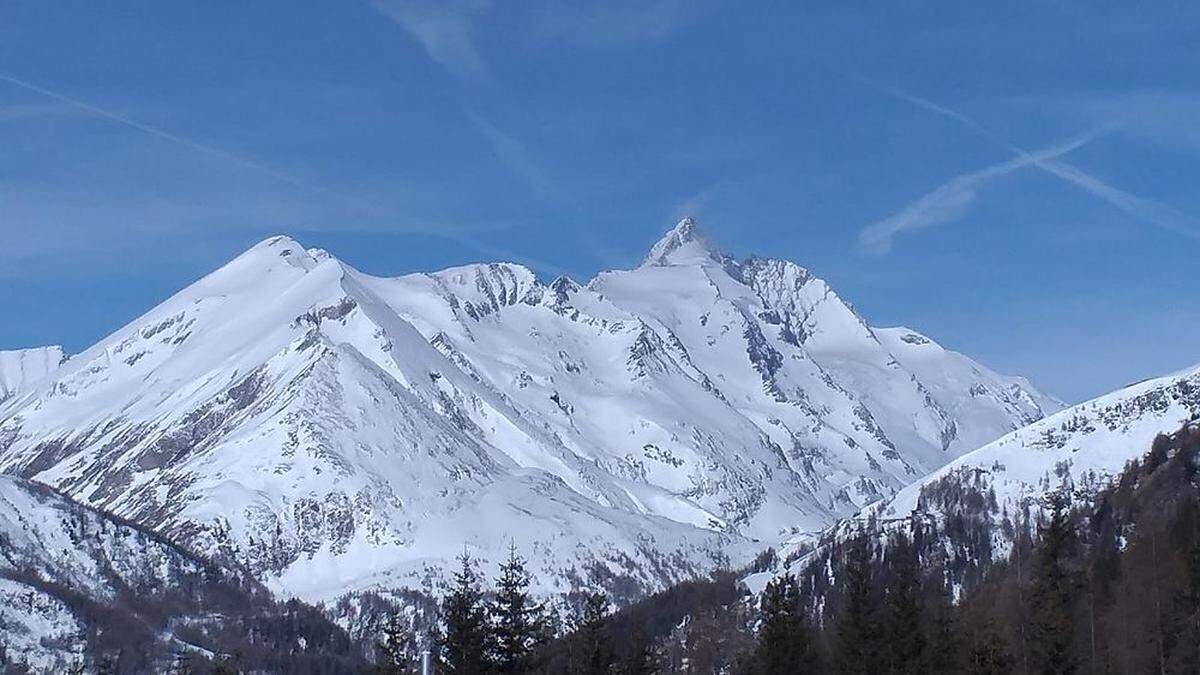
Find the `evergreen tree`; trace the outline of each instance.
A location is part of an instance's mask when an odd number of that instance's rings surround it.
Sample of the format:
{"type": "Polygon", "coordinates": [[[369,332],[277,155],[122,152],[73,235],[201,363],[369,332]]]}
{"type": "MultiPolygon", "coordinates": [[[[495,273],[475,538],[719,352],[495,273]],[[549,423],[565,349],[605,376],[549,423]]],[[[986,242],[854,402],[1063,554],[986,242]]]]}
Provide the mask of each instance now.
{"type": "Polygon", "coordinates": [[[1183,672],[1200,673],[1200,507],[1194,497],[1185,502],[1178,519],[1182,530],[1186,533],[1182,547],[1185,557],[1183,591],[1179,601],[1181,613],[1179,625],[1181,652],[1177,657],[1178,669],[1183,672]]]}
{"type": "Polygon", "coordinates": [[[969,612],[964,620],[963,639],[963,658],[965,670],[976,675],[1003,675],[1013,672],[1015,665],[1009,657],[1007,647],[991,615],[991,608],[986,612],[969,612]]]}
{"type": "Polygon", "coordinates": [[[635,625],[632,630],[626,654],[618,669],[619,675],[657,675],[660,671],[657,654],[653,644],[646,636],[640,625],[635,625]]]}
{"type": "Polygon", "coordinates": [[[381,675],[409,675],[416,672],[418,658],[415,641],[399,613],[394,613],[387,620],[381,630],[381,636],[376,646],[377,657],[375,670],[381,675]]]}
{"type": "Polygon", "coordinates": [[[881,633],[879,629],[878,602],[872,579],[872,546],[867,534],[860,532],[847,543],[841,578],[842,606],[837,620],[835,650],[835,663],[837,671],[846,675],[875,675],[880,671],[881,633]]]}
{"type": "Polygon", "coordinates": [[[518,556],[513,545],[508,560],[502,565],[496,588],[496,598],[490,607],[494,628],[494,659],[497,672],[505,674],[524,673],[532,669],[534,650],[550,637],[543,606],[533,601],[528,592],[530,576],[525,567],[525,561],[518,556]]]}
{"type": "Polygon", "coordinates": [[[589,595],[586,599],[582,616],[575,630],[576,643],[572,655],[572,672],[578,675],[607,675],[611,673],[614,659],[610,635],[605,624],[608,616],[608,600],[605,594],[597,592],[589,595]]]}
{"type": "Polygon", "coordinates": [[[750,664],[753,672],[759,675],[788,675],[815,671],[814,654],[810,629],[801,610],[799,589],[795,577],[788,573],[770,582],[762,593],[758,640],[750,664]]]}
{"type": "Polygon", "coordinates": [[[1033,644],[1041,672],[1050,675],[1065,675],[1077,671],[1072,649],[1074,638],[1073,604],[1076,585],[1071,568],[1071,558],[1074,548],[1075,538],[1064,496],[1056,493],[1050,499],[1051,514],[1048,523],[1040,528],[1040,538],[1035,558],[1030,596],[1033,617],[1034,639],[1033,644]]]}
{"type": "Polygon", "coordinates": [[[888,547],[886,558],[886,605],[887,661],[888,671],[900,675],[915,675],[926,672],[924,625],[922,613],[921,591],[917,552],[907,534],[902,531],[894,535],[888,547]]]}
{"type": "Polygon", "coordinates": [[[960,672],[960,653],[958,633],[956,626],[958,612],[953,602],[950,590],[945,580],[945,573],[940,569],[931,574],[927,582],[928,588],[924,594],[925,600],[922,606],[923,629],[924,641],[923,672],[929,675],[948,675],[960,672]]]}
{"type": "Polygon", "coordinates": [[[480,675],[489,671],[491,664],[489,659],[491,639],[486,607],[484,603],[478,575],[468,554],[464,552],[460,559],[461,567],[454,577],[454,586],[443,602],[442,619],[445,626],[444,633],[439,639],[440,663],[439,671],[459,675],[480,675]]]}

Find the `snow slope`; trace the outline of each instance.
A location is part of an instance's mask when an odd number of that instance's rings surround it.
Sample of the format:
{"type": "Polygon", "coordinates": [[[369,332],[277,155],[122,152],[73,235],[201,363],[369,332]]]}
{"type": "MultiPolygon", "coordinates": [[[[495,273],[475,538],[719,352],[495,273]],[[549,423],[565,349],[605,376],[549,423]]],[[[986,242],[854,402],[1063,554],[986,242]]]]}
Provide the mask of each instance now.
{"type": "Polygon", "coordinates": [[[791,262],[755,258],[738,263],[717,251],[687,218],[665,235],[636,270],[606,272],[584,285],[563,277],[544,285],[520,265],[497,262],[392,278],[367,276],[329,255],[281,236],[265,241],[64,364],[57,372],[0,408],[0,470],[48,483],[83,501],[145,525],[191,548],[244,563],[280,592],[317,600],[372,586],[429,586],[465,544],[492,562],[514,541],[529,558],[544,590],[600,585],[635,592],[661,586],[800,532],[819,530],[980,444],[1040,418],[1058,405],[1019,379],[1003,377],[906,329],[873,329],[822,281],[791,262]]]}
{"type": "Polygon", "coordinates": [[[69,665],[84,662],[88,633],[87,622],[97,618],[91,607],[113,605],[126,593],[157,595],[164,587],[189,583],[196,587],[211,571],[211,566],[155,536],[74,503],[43,486],[12,477],[0,476],[0,635],[9,661],[26,663],[41,672],[66,672],[69,665]]]}
{"type": "Polygon", "coordinates": [[[1129,461],[1143,457],[1158,434],[1172,434],[1200,414],[1200,366],[1167,376],[1145,381],[1064,410],[1014,432],[961,457],[940,470],[900,491],[895,497],[873,510],[886,518],[905,517],[914,512],[927,512],[922,495],[942,483],[960,481],[984,492],[994,491],[997,509],[1016,514],[1021,504],[1037,500],[1045,493],[1066,486],[1083,499],[1121,472],[1129,461]]]}
{"type": "Polygon", "coordinates": [[[43,379],[59,366],[65,359],[62,347],[50,346],[30,349],[0,351],[0,404],[43,379]]]}

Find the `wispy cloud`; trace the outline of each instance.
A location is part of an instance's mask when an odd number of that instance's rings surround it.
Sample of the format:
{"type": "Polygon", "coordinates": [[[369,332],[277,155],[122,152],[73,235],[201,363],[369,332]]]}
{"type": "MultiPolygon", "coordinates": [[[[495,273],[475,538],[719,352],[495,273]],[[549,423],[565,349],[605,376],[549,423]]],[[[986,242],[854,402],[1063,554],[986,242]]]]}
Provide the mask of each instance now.
{"type": "Polygon", "coordinates": [[[714,11],[720,3],[713,0],[655,0],[649,1],[612,0],[608,2],[551,2],[537,13],[537,30],[545,38],[564,41],[580,47],[610,47],[660,40],[676,32],[697,18],[714,11]]]}
{"type": "Polygon", "coordinates": [[[0,82],[5,82],[95,116],[137,131],[154,139],[221,161],[228,165],[255,173],[296,189],[309,197],[325,203],[321,210],[336,214],[336,209],[329,208],[331,203],[351,208],[361,220],[366,220],[374,224],[364,229],[383,230],[400,233],[407,232],[442,237],[470,245],[470,238],[460,236],[488,228],[414,217],[400,212],[397,208],[358,196],[331,189],[296,177],[264,163],[179,134],[42,86],[6,73],[0,73],[0,82]]]}
{"type": "Polygon", "coordinates": [[[0,80],[118,124],[144,133],[169,143],[269,177],[307,192],[317,193],[350,203],[362,209],[375,211],[380,210],[379,206],[351,195],[347,195],[307,182],[260,162],[172,132],[33,83],[6,73],[0,73],[0,80]]]}
{"type": "Polygon", "coordinates": [[[1074,138],[1060,144],[1032,153],[1025,153],[1013,159],[955,177],[922,196],[894,215],[871,224],[861,231],[858,238],[859,245],[864,251],[875,254],[887,253],[898,235],[957,220],[964,214],[975,199],[977,192],[985,183],[1023,168],[1052,160],[1083,146],[1097,137],[1096,132],[1074,138]]]}
{"type": "Polygon", "coordinates": [[[530,187],[535,196],[545,199],[553,197],[552,183],[547,172],[535,155],[524,143],[478,114],[469,113],[470,119],[488,142],[495,157],[506,167],[530,187]]]}
{"type": "MultiPolygon", "coordinates": [[[[895,235],[905,231],[954,220],[960,218],[973,200],[976,188],[983,182],[1027,166],[1032,166],[1061,179],[1099,198],[1134,219],[1192,239],[1200,240],[1200,219],[1155,200],[1138,196],[1108,183],[1060,159],[1065,153],[1030,152],[1010,142],[973,118],[953,109],[895,87],[880,84],[855,75],[849,75],[855,80],[914,106],[952,120],[976,132],[1017,155],[1016,159],[970,174],[955,178],[912,203],[896,215],[868,226],[860,234],[859,243],[865,250],[877,253],[887,252],[895,235]],[[999,174],[993,173],[995,169],[1002,169],[999,174]]],[[[1117,126],[1111,123],[1084,139],[1091,140],[1112,131],[1117,126]]]]}
{"type": "Polygon", "coordinates": [[[1089,122],[1100,120],[1117,120],[1122,132],[1138,140],[1160,146],[1173,152],[1183,150],[1193,152],[1200,151],[1200,125],[1195,124],[1200,117],[1200,92],[1185,90],[1163,90],[1149,89],[1115,93],[1110,92],[1074,94],[1067,96],[1014,98],[1019,105],[1047,109],[1089,122]]]}
{"type": "Polygon", "coordinates": [[[1117,208],[1133,218],[1185,237],[1200,241],[1200,219],[1158,201],[1141,197],[1110,185],[1066,163],[1052,161],[1037,165],[1042,169],[1074,184],[1117,208]]]}
{"type": "Polygon", "coordinates": [[[375,0],[372,4],[382,14],[394,22],[418,42],[433,60],[461,78],[487,78],[489,70],[474,41],[474,19],[489,6],[482,0],[375,0]]]}
{"type": "MultiPolygon", "coordinates": [[[[600,3],[553,0],[513,8],[525,11],[524,22],[528,27],[528,37],[536,41],[561,43],[578,48],[605,48],[657,41],[675,33],[695,20],[710,13],[722,4],[722,0],[614,0],[600,3]]],[[[477,21],[493,6],[490,0],[369,0],[373,6],[420,44],[432,60],[463,80],[490,80],[491,69],[476,41],[477,21]]]]}
{"type": "Polygon", "coordinates": [[[35,104],[9,105],[0,107],[0,123],[19,122],[38,119],[44,119],[66,115],[78,114],[76,110],[71,107],[59,104],[35,104]]]}
{"type": "Polygon", "coordinates": [[[720,180],[699,191],[685,197],[675,205],[671,215],[674,222],[686,217],[701,218],[705,213],[709,204],[715,195],[727,186],[727,181],[720,180]]]}

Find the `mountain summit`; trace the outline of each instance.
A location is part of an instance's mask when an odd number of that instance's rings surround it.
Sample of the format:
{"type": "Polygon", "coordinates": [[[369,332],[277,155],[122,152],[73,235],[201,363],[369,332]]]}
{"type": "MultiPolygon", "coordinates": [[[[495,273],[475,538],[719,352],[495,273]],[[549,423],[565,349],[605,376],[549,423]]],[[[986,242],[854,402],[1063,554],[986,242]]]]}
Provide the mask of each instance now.
{"type": "Polygon", "coordinates": [[[700,229],[693,218],[685,217],[679,221],[677,225],[666,233],[652,248],[642,264],[643,266],[654,265],[663,265],[710,260],[720,261],[724,256],[710,242],[707,237],[700,229]]]}
{"type": "Polygon", "coordinates": [[[266,240],[101,341],[0,405],[0,470],[50,485],[80,501],[113,512],[207,555],[237,561],[281,593],[317,600],[368,587],[428,587],[465,544],[483,560],[500,561],[511,541],[529,557],[540,589],[550,591],[592,586],[627,595],[651,590],[726,561],[742,561],[768,545],[818,530],[979,446],[1058,408],[1020,378],[1003,377],[909,329],[873,329],[822,280],[792,262],[758,258],[737,262],[715,251],[688,218],[664,235],[640,268],[602,273],[583,286],[562,278],[546,286],[519,264],[478,264],[392,278],[375,277],[283,236],[266,240]]]}

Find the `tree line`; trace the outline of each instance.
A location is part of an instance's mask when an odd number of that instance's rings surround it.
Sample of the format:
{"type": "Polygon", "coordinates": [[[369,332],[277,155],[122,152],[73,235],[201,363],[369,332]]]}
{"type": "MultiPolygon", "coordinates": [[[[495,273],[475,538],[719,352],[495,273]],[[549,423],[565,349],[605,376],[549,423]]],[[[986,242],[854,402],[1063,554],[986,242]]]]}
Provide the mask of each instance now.
{"type": "MultiPolygon", "coordinates": [[[[1147,455],[1131,463],[1110,485],[1082,501],[1067,482],[1002,521],[958,521],[936,525],[918,516],[901,526],[870,523],[828,544],[816,563],[779,574],[756,595],[739,582],[747,571],[721,572],[709,579],[687,582],[612,613],[603,594],[586,595],[580,615],[566,623],[530,596],[523,560],[513,552],[501,571],[492,600],[486,598],[479,575],[465,557],[441,606],[440,629],[428,638],[439,673],[684,673],[737,675],[1007,673],[1066,675],[1076,673],[1200,673],[1200,433],[1190,427],[1157,439],[1147,455]],[[1012,547],[987,553],[985,566],[970,571],[951,553],[958,549],[976,552],[997,534],[997,527],[1005,527],[1012,547]]],[[[412,672],[417,659],[405,658],[386,672],[412,672]]],[[[985,493],[973,499],[985,509],[997,508],[985,493]]]]}
{"type": "Polygon", "coordinates": [[[507,560],[501,565],[493,593],[487,593],[474,560],[464,551],[450,587],[441,602],[438,621],[423,639],[416,635],[411,623],[397,613],[383,627],[376,648],[376,672],[382,675],[404,675],[419,673],[426,658],[437,672],[464,675],[513,675],[538,672],[556,672],[583,675],[618,673],[633,675],[656,672],[646,667],[652,657],[648,647],[640,655],[631,653],[619,664],[607,624],[611,605],[606,595],[599,592],[583,594],[581,611],[571,622],[563,622],[557,610],[545,602],[536,600],[530,591],[531,576],[526,567],[526,562],[513,547],[507,560]]]}

